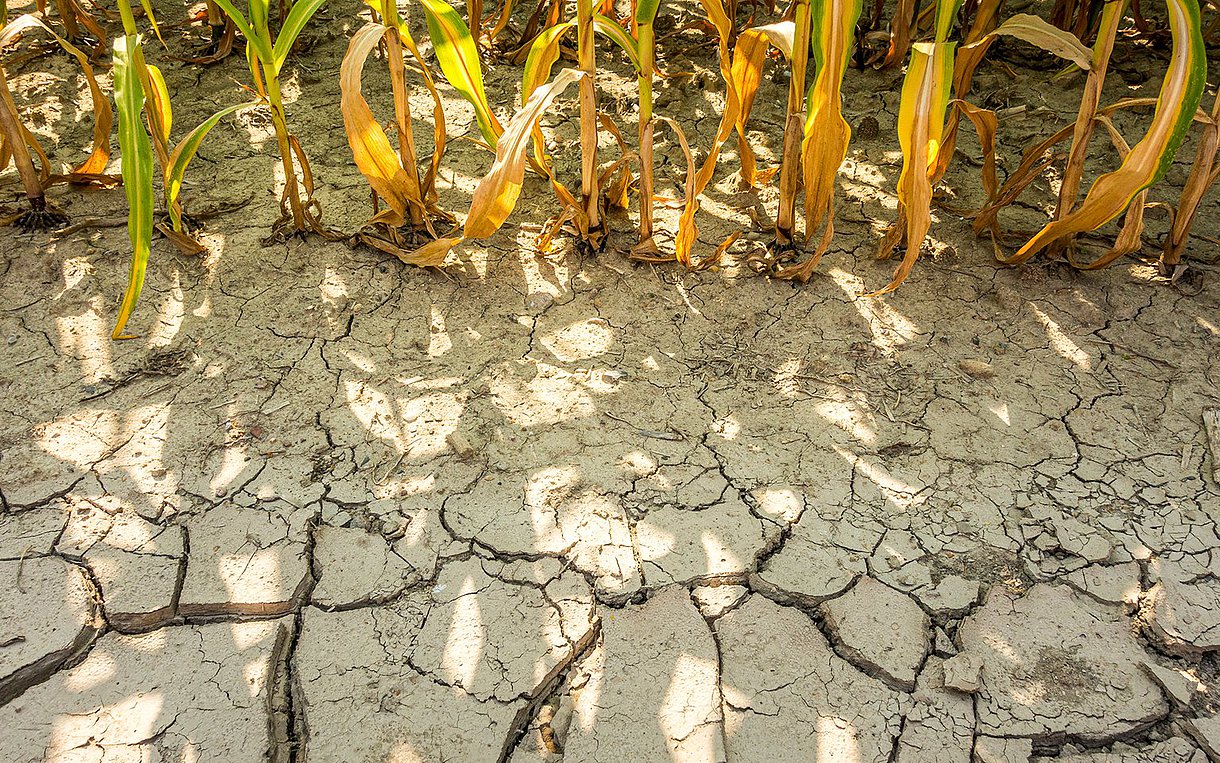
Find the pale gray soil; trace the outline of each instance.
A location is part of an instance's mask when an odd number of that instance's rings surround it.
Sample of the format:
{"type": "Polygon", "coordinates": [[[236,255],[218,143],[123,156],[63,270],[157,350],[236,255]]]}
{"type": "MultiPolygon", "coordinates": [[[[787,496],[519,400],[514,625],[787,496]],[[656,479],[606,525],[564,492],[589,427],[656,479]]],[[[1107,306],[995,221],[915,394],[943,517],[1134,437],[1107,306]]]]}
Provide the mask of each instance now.
{"type": "MultiPolygon", "coordinates": [[[[754,276],[741,260],[764,238],[748,217],[774,215],[774,189],[737,194],[733,151],[703,205],[701,255],[739,228],[748,230],[723,269],[698,273],[629,263],[632,221],[621,217],[607,254],[581,257],[564,238],[546,258],[531,247],[539,226],[558,209],[543,182],[529,178],[517,213],[497,238],[463,248],[443,275],[318,238],[263,245],[277,207],[269,122],[253,110],[218,128],[188,180],[188,209],[206,219],[207,257],[185,258],[158,240],[130,342],[108,339],[127,270],[123,191],[51,194],[79,227],[57,234],[0,233],[0,761],[565,761],[1202,761],[1219,753],[1220,489],[1204,411],[1220,407],[1220,291],[1216,278],[1216,198],[1204,204],[1187,279],[1170,286],[1142,259],[1085,275],[1042,264],[1002,270],[960,217],[939,212],[929,252],[905,286],[881,300],[855,296],[884,284],[893,265],[872,260],[877,231],[892,218],[900,159],[893,133],[900,73],[850,71],[848,116],[877,118],[878,135],[857,141],[843,170],[837,242],[812,282],[800,288],[754,276]]],[[[336,2],[290,75],[291,116],[314,163],[327,222],[350,232],[368,215],[367,187],[351,165],[337,108],[337,69],[357,8],[336,2]]],[[[1026,50],[1007,47],[1008,66],[981,69],[976,99],[991,106],[1028,105],[1025,118],[1002,126],[1004,167],[1013,168],[1020,148],[1070,117],[1081,83],[1026,50]]],[[[19,97],[58,163],[77,161],[88,145],[90,109],[68,61],[51,56],[12,73],[19,97]]],[[[658,86],[663,106],[703,151],[719,116],[719,90],[706,34],[693,30],[665,41],[664,67],[697,74],[658,86]]],[[[176,135],[240,95],[241,55],[199,73],[150,48],[176,91],[176,135]]],[[[443,170],[442,204],[461,213],[491,156],[455,140],[443,170]]],[[[763,167],[775,161],[784,81],[766,80],[754,123],[763,167]]],[[[1107,98],[1155,94],[1162,60],[1147,52],[1112,78],[1107,98]]],[[[630,137],[634,106],[621,56],[609,54],[604,104],[630,137]]],[[[579,168],[572,99],[547,120],[563,178],[579,168]]],[[[947,177],[958,207],[981,202],[976,168],[962,160],[947,177]]],[[[1045,181],[1005,220],[1030,230],[1053,195],[1045,181]]],[[[520,70],[496,64],[488,84],[507,115],[520,70]]],[[[475,133],[470,109],[446,88],[452,135],[475,133]]],[[[675,194],[683,159],[667,138],[660,193],[675,194]]],[[[1173,201],[1194,150],[1190,141],[1156,199],[1173,201]]],[[[367,90],[386,115],[385,77],[370,60],[367,90]]],[[[1147,254],[1165,229],[1165,215],[1150,212],[1147,254]]],[[[7,201],[19,192],[13,172],[0,176],[7,201]]],[[[978,145],[965,129],[962,156],[977,159],[978,145]]],[[[1118,121],[1134,137],[1147,113],[1118,121]]],[[[423,91],[412,97],[417,116],[431,114],[423,91]]]]}

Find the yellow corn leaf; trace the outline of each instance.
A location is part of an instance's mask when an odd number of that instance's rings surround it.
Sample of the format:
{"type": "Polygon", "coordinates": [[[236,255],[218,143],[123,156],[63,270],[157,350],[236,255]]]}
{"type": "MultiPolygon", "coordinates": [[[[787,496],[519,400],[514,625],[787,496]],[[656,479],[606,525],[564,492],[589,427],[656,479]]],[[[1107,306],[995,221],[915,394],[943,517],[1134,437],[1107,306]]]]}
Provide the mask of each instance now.
{"type": "Polygon", "coordinates": [[[806,241],[818,229],[831,210],[838,171],[847,153],[851,130],[842,114],[842,80],[854,46],[855,29],[862,7],[862,0],[819,0],[816,5],[813,49],[818,71],[808,94],[802,149],[802,166],[805,191],[806,241]]]}
{"type": "Polygon", "coordinates": [[[982,47],[987,45],[997,36],[1006,35],[1020,39],[1068,61],[1086,71],[1091,69],[1092,51],[1073,34],[1055,27],[1039,17],[1029,14],[1015,14],[979,41],[972,44],[982,47]]]}
{"type": "Polygon", "coordinates": [[[466,240],[485,238],[492,235],[502,226],[513,209],[521,191],[527,154],[534,127],[557,97],[587,74],[579,69],[565,68],[560,71],[550,83],[535,90],[525,105],[512,119],[501,135],[496,150],[496,158],[489,172],[480,182],[475,191],[465,224],[462,236],[435,240],[416,250],[410,257],[440,264],[453,247],[466,240]]]}
{"type": "Polygon", "coordinates": [[[900,242],[905,241],[906,252],[889,285],[867,296],[877,296],[897,288],[913,268],[931,223],[932,184],[931,177],[936,168],[952,80],[955,43],[944,42],[930,43],[913,43],[911,58],[902,89],[898,121],[899,138],[904,160],[897,188],[899,218],[882,241],[881,254],[888,254],[900,242]]]}
{"type": "Polygon", "coordinates": [[[746,126],[761,82],[762,70],[769,46],[774,46],[790,59],[795,26],[791,20],[748,29],[739,34],[733,53],[730,74],[730,89],[738,93],[739,105],[734,126],[737,130],[742,182],[748,187],[755,187],[758,181],[755,156],[746,136],[746,126]]]}
{"type": "Polygon", "coordinates": [[[369,23],[356,32],[352,37],[341,65],[340,78],[341,107],[345,131],[357,167],[377,195],[386,202],[388,209],[379,213],[374,220],[396,226],[403,224],[408,206],[424,207],[421,191],[411,174],[407,172],[384,130],[379,125],[362,93],[362,71],[368,56],[379,44],[388,29],[383,24],[369,23]]]}
{"type": "Polygon", "coordinates": [[[50,34],[61,47],[76,59],[85,75],[90,90],[94,117],[93,146],[90,156],[70,173],[70,177],[84,179],[102,174],[109,161],[110,153],[110,135],[114,125],[114,116],[110,101],[98,84],[88,56],[82,51],[57,34],[35,15],[25,14],[15,19],[0,29],[0,46],[5,46],[23,31],[33,28],[38,28],[50,34]]]}
{"type": "Polygon", "coordinates": [[[1129,151],[1118,169],[1097,178],[1079,207],[1061,218],[1050,222],[1005,263],[1012,264],[1024,262],[1052,243],[1065,237],[1097,229],[1119,216],[1127,209],[1138,194],[1158,180],[1168,169],[1197,111],[1206,79],[1206,55],[1202,38],[1198,4],[1192,0],[1167,0],[1173,45],[1170,64],[1162,84],[1152,122],[1143,138],[1129,151]]]}
{"type": "Polygon", "coordinates": [[[570,85],[580,80],[586,73],[576,69],[567,68],[560,71],[549,85],[536,89],[521,111],[516,114],[502,136],[492,168],[480,183],[474,194],[464,230],[465,238],[484,238],[491,235],[501,227],[514,207],[520,192],[524,174],[525,154],[533,127],[558,96],[570,85]]]}
{"type": "Polygon", "coordinates": [[[725,106],[721,121],[704,162],[700,167],[687,202],[679,219],[678,230],[675,240],[675,256],[678,262],[689,267],[691,263],[691,252],[698,235],[698,227],[694,219],[699,207],[699,199],[714,174],[722,146],[732,133],[736,125],[742,102],[731,78],[731,66],[730,41],[733,35],[733,23],[720,0],[699,0],[706,16],[717,31],[718,57],[722,80],[726,83],[725,106]]]}

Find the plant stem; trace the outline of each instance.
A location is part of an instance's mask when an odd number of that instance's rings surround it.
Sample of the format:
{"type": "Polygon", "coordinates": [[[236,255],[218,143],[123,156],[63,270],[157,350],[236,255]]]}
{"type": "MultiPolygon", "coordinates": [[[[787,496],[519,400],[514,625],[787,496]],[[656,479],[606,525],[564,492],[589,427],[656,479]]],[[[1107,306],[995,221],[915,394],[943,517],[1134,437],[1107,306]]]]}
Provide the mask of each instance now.
{"type": "Polygon", "coordinates": [[[593,17],[593,0],[577,0],[578,57],[580,69],[588,75],[580,80],[580,133],[582,157],[581,192],[590,232],[600,228],[599,213],[599,190],[597,184],[597,105],[595,83],[596,74],[593,17]]]}
{"type": "Polygon", "coordinates": [[[1174,268],[1180,261],[1188,240],[1190,231],[1202,198],[1215,179],[1215,164],[1220,142],[1220,102],[1219,91],[1211,112],[1212,123],[1205,126],[1199,142],[1194,163],[1180,197],[1170,232],[1166,239],[1161,259],[1161,269],[1167,275],[1172,275],[1174,268]]]}
{"type": "Polygon", "coordinates": [[[1112,0],[1105,4],[1102,14],[1101,25],[1094,47],[1091,65],[1074,130],[1072,144],[1062,180],[1055,213],[1055,219],[1061,219],[1070,213],[1078,195],[1090,138],[1095,124],[1095,117],[1100,101],[1102,90],[1118,27],[1126,5],[1126,0],[1112,0]]]}
{"type": "MultiPolygon", "coordinates": [[[[423,199],[418,169],[417,157],[411,121],[410,107],[406,91],[402,46],[398,31],[394,26],[390,25],[386,36],[389,69],[395,112],[401,162],[419,198],[423,199]]],[[[419,205],[408,204],[409,223],[414,227],[422,227],[424,223],[424,211],[419,205]]]]}
{"type": "Polygon", "coordinates": [[[653,167],[653,111],[652,82],[654,66],[655,45],[653,23],[650,21],[640,24],[637,30],[640,60],[639,91],[639,102],[640,106],[638,139],[640,148],[640,220],[639,240],[642,244],[652,237],[653,227],[653,192],[654,188],[653,167]]]}
{"type": "Polygon", "coordinates": [[[25,190],[27,198],[33,208],[38,209],[43,205],[44,193],[38,172],[27,149],[24,134],[2,69],[0,69],[0,132],[4,137],[25,190]]]}
{"type": "Polygon", "coordinates": [[[278,76],[269,62],[261,62],[264,75],[265,85],[285,177],[285,190],[284,195],[290,206],[294,230],[306,230],[304,209],[300,197],[286,119],[278,76]]]}
{"type": "Polygon", "coordinates": [[[801,154],[800,149],[803,136],[805,119],[804,110],[805,82],[810,46],[810,0],[797,0],[795,8],[795,31],[793,44],[787,114],[784,130],[779,189],[780,193],[779,206],[776,223],[776,243],[778,248],[790,248],[793,244],[793,230],[795,223],[795,205],[799,179],[801,174],[801,154]]]}
{"type": "Polygon", "coordinates": [[[121,19],[125,35],[130,36],[134,36],[138,34],[138,29],[129,0],[118,0],[118,5],[121,19]]]}

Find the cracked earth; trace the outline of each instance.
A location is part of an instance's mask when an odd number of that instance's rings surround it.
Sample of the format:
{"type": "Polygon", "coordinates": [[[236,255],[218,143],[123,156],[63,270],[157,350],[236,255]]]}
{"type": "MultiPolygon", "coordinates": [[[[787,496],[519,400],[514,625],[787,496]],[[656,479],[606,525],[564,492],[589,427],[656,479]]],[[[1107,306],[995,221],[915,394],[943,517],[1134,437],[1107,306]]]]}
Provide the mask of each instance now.
{"type": "MultiPolygon", "coordinates": [[[[1195,243],[1197,279],[1172,287],[1140,261],[1083,276],[1046,266],[1004,271],[958,217],[941,212],[932,253],[899,292],[869,301],[854,295],[884,282],[891,266],[870,259],[877,225],[891,216],[898,159],[888,141],[862,142],[845,165],[838,242],[811,283],[799,288],[753,276],[739,258],[702,274],[629,264],[630,220],[604,256],[583,258],[567,247],[538,258],[529,225],[556,211],[533,180],[512,226],[442,276],[320,240],[259,243],[276,212],[266,125],[253,116],[201,154],[193,208],[233,197],[245,210],[209,219],[207,258],[182,258],[158,242],[132,342],[107,339],[126,270],[121,191],[55,196],[82,226],[53,235],[0,235],[0,761],[542,762],[629,761],[1072,761],[1076,763],[1200,762],[1220,759],[1220,396],[1220,295],[1210,242],[1195,243]]],[[[333,109],[334,71],[356,8],[341,6],[313,40],[334,59],[296,71],[293,97],[332,225],[367,215],[333,109]]],[[[705,249],[774,209],[774,192],[736,193],[730,156],[701,221],[705,249]]],[[[892,132],[898,74],[853,71],[848,117],[872,116],[892,132]]],[[[680,78],[660,89],[663,105],[686,108],[704,140],[716,124],[715,95],[680,78]]],[[[441,197],[455,210],[468,197],[487,155],[457,141],[441,197]]],[[[66,92],[47,120],[67,158],[88,142],[66,92]]],[[[236,58],[199,75],[198,91],[223,103],[242,67],[236,58]]],[[[667,44],[673,69],[711,65],[691,33],[667,44]]],[[[1040,107],[1062,119],[1079,86],[1024,69],[1019,76],[1065,92],[1040,107]]],[[[551,123],[569,171],[579,162],[570,112],[551,123]]],[[[1005,162],[1052,119],[1011,122],[1005,162]]],[[[758,103],[760,132],[782,119],[778,96],[758,103]]],[[[1006,72],[983,70],[980,89],[1000,100],[1006,72]]],[[[27,91],[59,86],[32,69],[13,79],[27,91]]],[[[615,82],[629,82],[619,61],[607,81],[606,109],[616,114],[615,82]]],[[[166,63],[167,76],[184,88],[197,73],[166,63]]],[[[672,170],[682,159],[672,143],[657,150],[672,170]]],[[[502,66],[490,77],[510,89],[517,72],[502,66]]],[[[949,177],[968,190],[969,165],[949,177]]],[[[731,254],[765,237],[750,232],[731,254]]]]}

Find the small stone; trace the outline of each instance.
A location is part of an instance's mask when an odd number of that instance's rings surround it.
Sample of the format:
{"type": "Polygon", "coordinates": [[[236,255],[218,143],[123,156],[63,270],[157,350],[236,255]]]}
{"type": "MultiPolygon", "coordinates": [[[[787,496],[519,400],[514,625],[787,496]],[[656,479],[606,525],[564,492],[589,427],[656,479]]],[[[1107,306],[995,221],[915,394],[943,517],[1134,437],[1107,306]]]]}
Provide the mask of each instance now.
{"type": "Polygon", "coordinates": [[[985,361],[974,359],[964,359],[958,362],[958,366],[961,371],[969,376],[982,379],[994,377],[995,373],[993,366],[985,361]]]}
{"type": "Polygon", "coordinates": [[[545,311],[554,304],[555,298],[550,293],[541,291],[535,291],[528,296],[526,300],[526,308],[531,314],[538,315],[545,311]]]}
{"type": "Polygon", "coordinates": [[[475,450],[468,439],[462,434],[455,431],[446,435],[445,439],[451,450],[462,460],[467,460],[471,458],[475,455],[475,450]]]}

